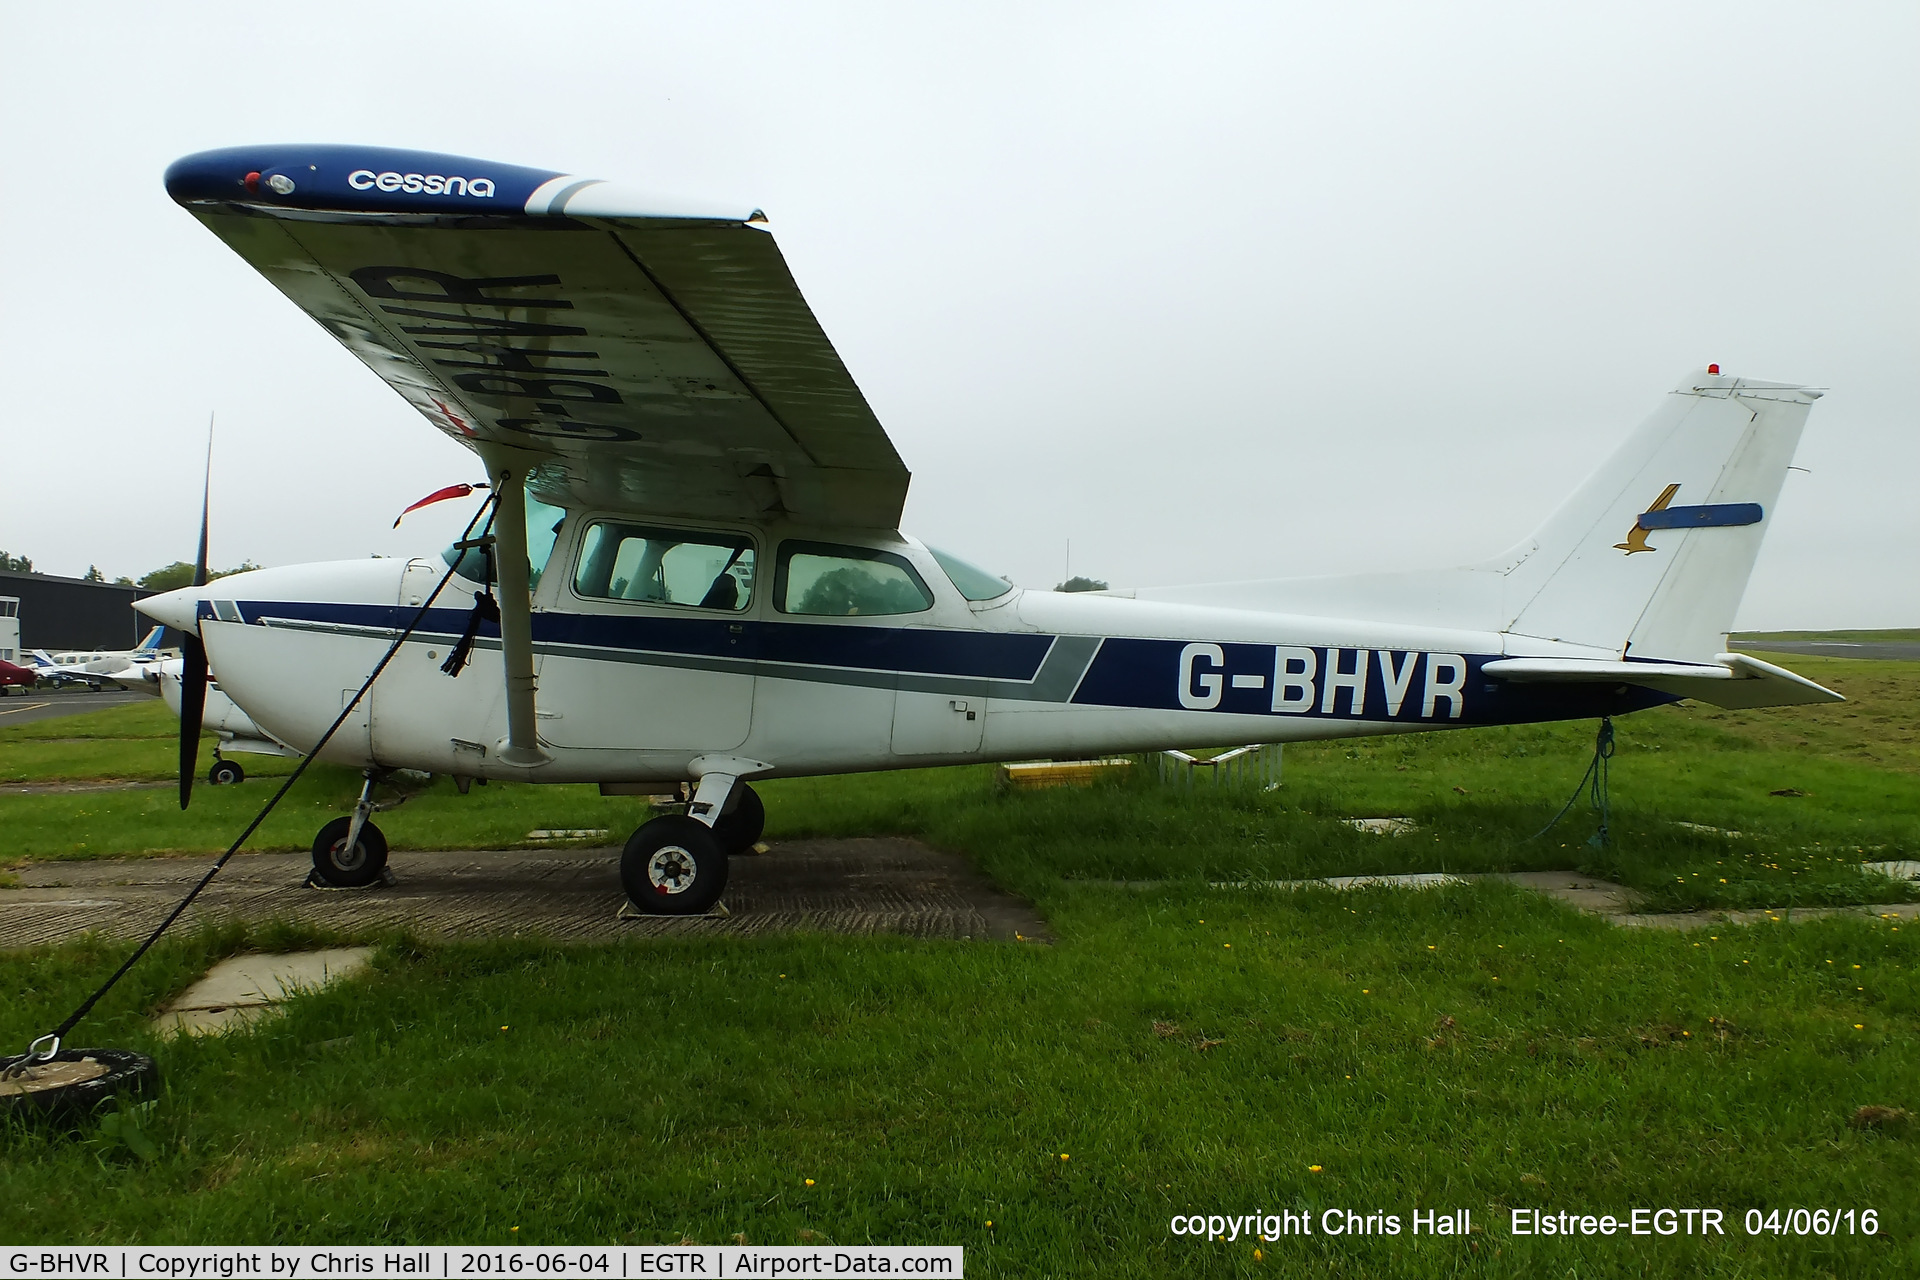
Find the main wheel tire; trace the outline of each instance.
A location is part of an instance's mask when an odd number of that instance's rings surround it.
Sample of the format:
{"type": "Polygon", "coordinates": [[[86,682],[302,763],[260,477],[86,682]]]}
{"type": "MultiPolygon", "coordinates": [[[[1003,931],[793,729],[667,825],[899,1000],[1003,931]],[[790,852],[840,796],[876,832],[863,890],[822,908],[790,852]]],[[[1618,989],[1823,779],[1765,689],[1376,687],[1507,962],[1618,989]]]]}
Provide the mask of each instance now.
{"type": "Polygon", "coordinates": [[[730,808],[712,826],[713,834],[728,855],[741,854],[751,848],[761,837],[765,824],[765,809],[762,800],[750,786],[744,783],[736,783],[729,797],[730,808]]]}
{"type": "Polygon", "coordinates": [[[245,778],[244,769],[237,762],[224,758],[214,762],[209,771],[208,780],[211,785],[229,785],[241,783],[245,778]]]}
{"type": "Polygon", "coordinates": [[[385,869],[388,858],[388,845],[383,833],[371,821],[362,825],[359,839],[351,852],[344,847],[352,819],[342,816],[331,821],[321,828],[312,845],[312,861],[316,875],[327,884],[339,887],[361,887],[375,883],[385,869]]]}
{"type": "Polygon", "coordinates": [[[699,915],[711,909],[724,891],[728,869],[727,856],[714,831],[696,819],[683,815],[667,815],[653,819],[639,828],[627,842],[621,860],[621,881],[630,901],[643,912],[667,915],[699,915]]]}
{"type": "MultiPolygon", "coordinates": [[[[140,1094],[152,1085],[158,1073],[152,1058],[131,1051],[112,1049],[64,1049],[54,1055],[52,1063],[82,1063],[91,1061],[107,1068],[106,1073],[56,1087],[0,1093],[0,1116],[64,1118],[85,1115],[106,1098],[116,1093],[140,1094]]],[[[20,1061],[19,1054],[0,1058],[0,1072],[20,1061]]]]}

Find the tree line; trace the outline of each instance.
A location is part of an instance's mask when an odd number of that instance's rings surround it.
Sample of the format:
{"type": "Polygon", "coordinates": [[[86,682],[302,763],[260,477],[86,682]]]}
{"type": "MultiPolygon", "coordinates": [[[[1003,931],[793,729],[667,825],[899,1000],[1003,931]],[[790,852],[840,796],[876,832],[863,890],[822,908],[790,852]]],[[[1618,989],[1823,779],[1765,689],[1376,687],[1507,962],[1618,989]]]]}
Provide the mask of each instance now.
{"type": "MultiPolygon", "coordinates": [[[[115,585],[136,587],[155,592],[163,592],[191,585],[194,566],[186,561],[176,561],[151,571],[136,580],[126,576],[119,576],[112,580],[115,585]]],[[[12,555],[0,549],[0,570],[24,573],[37,573],[30,557],[12,555]]],[[[208,578],[212,580],[263,567],[246,559],[239,565],[226,569],[209,571],[208,578]]],[[[90,565],[81,580],[92,582],[106,582],[107,578],[97,566],[90,565]]]]}

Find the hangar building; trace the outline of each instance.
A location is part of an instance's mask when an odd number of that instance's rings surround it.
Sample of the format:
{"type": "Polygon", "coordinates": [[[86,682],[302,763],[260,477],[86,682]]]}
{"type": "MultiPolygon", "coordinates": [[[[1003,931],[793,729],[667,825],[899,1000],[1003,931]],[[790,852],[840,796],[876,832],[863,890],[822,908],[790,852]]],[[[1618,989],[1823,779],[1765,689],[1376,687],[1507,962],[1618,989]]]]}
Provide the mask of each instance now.
{"type": "Polygon", "coordinates": [[[132,647],[153,624],[134,611],[133,602],[152,593],[137,587],[43,574],[0,570],[0,598],[18,601],[8,607],[15,611],[19,651],[91,649],[123,650],[132,647]]]}

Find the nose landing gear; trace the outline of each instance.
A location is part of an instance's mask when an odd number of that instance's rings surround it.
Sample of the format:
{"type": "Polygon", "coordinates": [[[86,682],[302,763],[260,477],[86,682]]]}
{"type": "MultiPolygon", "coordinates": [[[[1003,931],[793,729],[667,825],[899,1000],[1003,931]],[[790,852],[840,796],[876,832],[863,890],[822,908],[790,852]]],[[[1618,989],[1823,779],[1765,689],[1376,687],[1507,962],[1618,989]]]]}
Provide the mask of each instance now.
{"type": "Polygon", "coordinates": [[[209,771],[208,778],[209,783],[216,786],[237,784],[245,780],[245,771],[238,762],[217,756],[209,771]]]}
{"type": "Polygon", "coordinates": [[[334,819],[321,828],[312,845],[314,881],[325,887],[363,887],[379,881],[387,863],[388,847],[384,834],[368,818],[373,811],[372,792],[379,775],[370,770],[365,774],[361,793],[352,815],[334,819]]]}

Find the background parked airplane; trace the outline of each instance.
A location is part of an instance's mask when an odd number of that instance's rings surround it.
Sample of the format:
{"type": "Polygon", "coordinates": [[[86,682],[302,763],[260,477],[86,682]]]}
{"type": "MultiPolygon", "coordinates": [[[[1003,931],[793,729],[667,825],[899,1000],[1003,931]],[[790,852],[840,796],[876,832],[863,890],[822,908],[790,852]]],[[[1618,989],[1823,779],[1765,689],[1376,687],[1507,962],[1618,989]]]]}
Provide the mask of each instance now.
{"type": "Polygon", "coordinates": [[[165,627],[155,626],[148,631],[137,646],[128,650],[70,650],[51,652],[38,648],[30,655],[42,677],[57,683],[82,682],[98,687],[127,686],[129,679],[112,679],[117,676],[126,676],[136,683],[146,680],[145,669],[169,656],[160,646],[165,627]]]}

